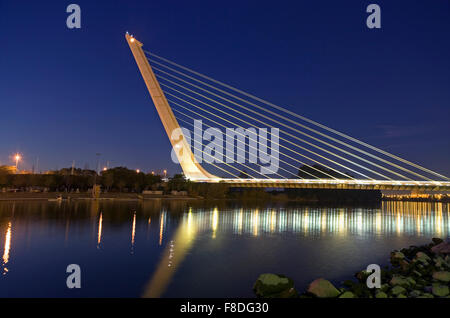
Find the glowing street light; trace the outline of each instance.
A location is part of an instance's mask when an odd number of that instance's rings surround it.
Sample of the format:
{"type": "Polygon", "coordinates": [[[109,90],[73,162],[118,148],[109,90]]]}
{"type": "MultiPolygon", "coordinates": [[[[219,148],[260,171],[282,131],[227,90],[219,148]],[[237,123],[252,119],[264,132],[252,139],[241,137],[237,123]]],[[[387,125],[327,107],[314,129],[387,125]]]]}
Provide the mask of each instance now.
{"type": "Polygon", "coordinates": [[[167,170],[162,171],[164,172],[164,178],[166,179],[167,174],[167,170]]]}
{"type": "Polygon", "coordinates": [[[140,170],[138,169],[135,171],[138,173],[140,173],[140,170]]]}
{"type": "Polygon", "coordinates": [[[14,155],[15,163],[16,173],[18,170],[18,164],[21,159],[21,155],[17,153],[14,155]]]}

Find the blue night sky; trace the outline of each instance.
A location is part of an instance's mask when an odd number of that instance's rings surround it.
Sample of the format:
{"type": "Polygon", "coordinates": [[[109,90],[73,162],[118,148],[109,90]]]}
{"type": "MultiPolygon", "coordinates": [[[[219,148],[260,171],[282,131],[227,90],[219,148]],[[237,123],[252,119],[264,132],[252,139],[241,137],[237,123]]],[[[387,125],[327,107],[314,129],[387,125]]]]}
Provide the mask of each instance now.
{"type": "Polygon", "coordinates": [[[100,1],[11,1],[0,0],[0,108],[0,164],[12,164],[11,155],[17,151],[24,155],[24,168],[29,168],[39,156],[39,170],[69,167],[74,159],[78,167],[95,167],[96,153],[101,153],[101,166],[108,160],[111,166],[123,165],[144,171],[168,168],[170,174],[181,169],[170,160],[170,145],[124,37],[127,30],[144,43],[144,48],[348,134],[436,171],[450,175],[450,141],[449,136],[450,98],[450,0],[420,1],[366,1],[356,0],[334,1],[100,1]],[[382,29],[366,28],[366,6],[371,3],[380,4],[382,12],[382,29]],[[75,2],[81,6],[81,29],[67,29],[66,24],[66,6],[75,2]]]}

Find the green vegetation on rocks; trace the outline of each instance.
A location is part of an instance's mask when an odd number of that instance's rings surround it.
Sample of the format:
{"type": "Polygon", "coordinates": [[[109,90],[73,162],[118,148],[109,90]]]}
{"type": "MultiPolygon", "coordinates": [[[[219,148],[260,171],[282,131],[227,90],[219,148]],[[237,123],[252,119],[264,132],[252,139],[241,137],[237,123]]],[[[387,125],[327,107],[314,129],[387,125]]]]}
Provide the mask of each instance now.
{"type": "Polygon", "coordinates": [[[449,287],[444,285],[438,284],[433,284],[432,291],[433,295],[440,297],[445,297],[445,296],[449,295],[449,287]]]}
{"type": "Polygon", "coordinates": [[[379,291],[381,292],[377,292],[375,296],[377,298],[388,298],[387,294],[385,292],[379,291]]]}
{"type": "Polygon", "coordinates": [[[401,276],[394,275],[391,280],[390,283],[392,286],[396,286],[397,285],[407,287],[411,285],[410,281],[405,277],[401,276]]]}
{"type": "Polygon", "coordinates": [[[267,273],[259,276],[257,280],[254,285],[253,289],[257,297],[268,298],[289,298],[299,296],[294,288],[294,284],[292,280],[283,275],[271,274],[272,273],[267,273]]]}
{"type": "Polygon", "coordinates": [[[398,296],[398,295],[406,293],[407,290],[404,287],[400,286],[396,286],[391,289],[392,296],[393,295],[398,296]]]}
{"type": "Polygon", "coordinates": [[[317,297],[322,298],[328,298],[337,297],[340,293],[340,291],[330,282],[329,281],[322,278],[321,278],[314,280],[309,286],[307,292],[317,297]]]}
{"type": "Polygon", "coordinates": [[[433,277],[434,279],[443,282],[450,282],[450,272],[446,271],[445,271],[434,272],[433,277]]]}
{"type": "Polygon", "coordinates": [[[356,298],[356,297],[352,292],[346,291],[342,293],[339,297],[340,298],[356,298]]]}

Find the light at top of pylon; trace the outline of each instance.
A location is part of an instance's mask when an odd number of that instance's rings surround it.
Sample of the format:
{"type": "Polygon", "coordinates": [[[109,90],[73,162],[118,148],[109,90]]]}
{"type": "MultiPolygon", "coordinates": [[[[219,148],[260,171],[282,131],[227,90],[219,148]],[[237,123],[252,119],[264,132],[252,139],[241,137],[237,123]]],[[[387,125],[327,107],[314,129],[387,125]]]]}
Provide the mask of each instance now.
{"type": "Polygon", "coordinates": [[[132,42],[134,42],[135,40],[132,36],[130,40],[132,42]]]}

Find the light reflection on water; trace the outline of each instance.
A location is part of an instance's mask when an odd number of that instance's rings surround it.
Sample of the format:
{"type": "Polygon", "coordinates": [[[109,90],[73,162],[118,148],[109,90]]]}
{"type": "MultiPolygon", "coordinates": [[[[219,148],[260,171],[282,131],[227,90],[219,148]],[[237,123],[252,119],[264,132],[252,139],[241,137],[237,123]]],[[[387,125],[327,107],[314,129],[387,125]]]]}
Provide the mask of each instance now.
{"type": "Polygon", "coordinates": [[[9,254],[11,246],[11,222],[8,222],[7,230],[5,236],[4,251],[2,259],[3,260],[2,264],[3,270],[3,275],[4,275],[8,272],[8,268],[6,266],[9,260],[9,254]]]}
{"type": "MultiPolygon", "coordinates": [[[[198,231],[212,231],[212,238],[216,237],[216,232],[231,232],[235,234],[251,235],[255,236],[278,233],[300,233],[306,236],[322,234],[345,235],[352,233],[356,233],[360,235],[366,235],[394,233],[398,235],[414,235],[429,234],[446,236],[450,233],[449,212],[449,203],[403,202],[383,202],[381,209],[353,208],[312,208],[306,207],[290,209],[278,209],[274,208],[264,209],[246,209],[242,208],[220,212],[217,208],[208,209],[200,209],[194,212],[183,213],[181,226],[195,226],[198,231]]],[[[164,225],[162,213],[160,222],[162,238],[164,225]]]]}
{"type": "MultiPolygon", "coordinates": [[[[350,264],[353,259],[358,260],[358,248],[353,238],[371,243],[381,240],[380,250],[390,250],[392,242],[414,243],[422,237],[448,237],[450,232],[450,208],[448,203],[412,202],[383,202],[380,208],[309,207],[305,206],[254,207],[218,205],[207,205],[202,203],[153,201],[120,203],[91,201],[55,203],[39,202],[0,202],[0,229],[3,254],[1,266],[2,280],[9,284],[0,284],[0,296],[10,295],[4,286],[8,286],[15,296],[27,296],[25,284],[21,290],[20,284],[29,281],[25,273],[28,266],[47,268],[49,264],[81,262],[88,268],[118,266],[122,269],[132,266],[127,273],[137,277],[132,283],[124,278],[123,284],[134,285],[118,291],[114,296],[138,296],[151,297],[170,296],[211,295],[207,282],[191,291],[178,292],[179,284],[194,284],[195,278],[177,278],[177,272],[201,275],[196,267],[206,266],[203,258],[213,252],[217,259],[210,259],[211,268],[218,266],[221,259],[227,259],[234,270],[243,273],[232,273],[238,277],[245,275],[246,271],[261,271],[266,268],[277,268],[271,257],[286,259],[301,266],[309,266],[297,255],[285,255],[294,247],[300,253],[317,253],[304,245],[312,239],[319,246],[324,243],[337,245],[341,254],[346,253],[353,256],[337,255],[350,264]],[[111,263],[105,252],[123,260],[116,265],[111,263]],[[246,250],[248,255],[234,256],[238,248],[246,250]],[[261,258],[262,249],[269,249],[270,253],[261,258]],[[248,258],[245,265],[235,266],[242,261],[242,257],[248,258]],[[274,247],[269,247],[274,242],[284,242],[274,247]],[[90,246],[95,247],[96,252],[90,252],[90,246]],[[123,256],[124,250],[128,250],[128,257],[123,256]],[[45,263],[41,254],[48,255],[45,263]],[[254,258],[258,256],[258,263],[254,264],[254,258]]],[[[109,292],[101,286],[101,275],[91,268],[94,289],[79,291],[77,295],[106,296],[109,292]]],[[[64,289],[48,287],[48,291],[37,290],[34,296],[72,296],[64,289]]],[[[230,290],[234,293],[226,296],[252,296],[239,291],[234,292],[229,285],[230,281],[223,280],[224,290],[230,290]]],[[[316,262],[321,262],[321,255],[316,257],[316,262]]],[[[319,269],[323,264],[316,264],[319,269]]]]}
{"type": "Polygon", "coordinates": [[[450,232],[449,204],[437,203],[407,202],[383,202],[380,209],[369,209],[357,208],[353,209],[335,208],[312,208],[306,207],[294,209],[239,209],[227,210],[221,213],[215,208],[208,210],[200,209],[194,215],[191,210],[183,215],[174,239],[170,245],[170,249],[160,263],[157,271],[153,276],[152,281],[147,286],[143,297],[160,297],[167,287],[178,265],[192,247],[192,241],[203,232],[212,232],[212,239],[216,238],[217,232],[232,233],[236,235],[250,235],[255,237],[268,235],[288,233],[304,236],[318,236],[322,235],[345,236],[351,234],[355,234],[359,236],[368,236],[394,234],[398,236],[405,235],[433,235],[446,237],[450,232]],[[174,242],[175,240],[177,253],[174,257],[174,242]],[[169,260],[166,266],[167,256],[169,260]]]}

